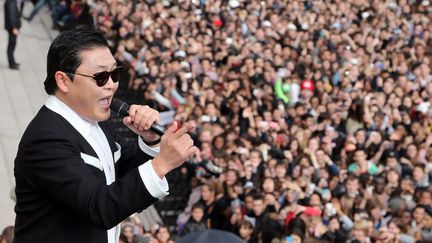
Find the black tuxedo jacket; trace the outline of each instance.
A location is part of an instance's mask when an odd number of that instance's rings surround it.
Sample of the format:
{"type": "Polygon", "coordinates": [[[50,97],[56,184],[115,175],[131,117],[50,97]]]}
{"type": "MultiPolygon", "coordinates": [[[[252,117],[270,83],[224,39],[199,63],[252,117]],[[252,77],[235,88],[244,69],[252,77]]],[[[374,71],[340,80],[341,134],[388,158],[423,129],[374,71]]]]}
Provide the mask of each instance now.
{"type": "Polygon", "coordinates": [[[60,115],[43,106],[27,128],[20,142],[14,168],[17,202],[15,208],[16,215],[15,230],[15,243],[43,242],[48,243],[107,243],[107,230],[113,227],[132,214],[146,208],[157,201],[147,190],[136,167],[152,158],[139,149],[138,142],[128,144],[116,136],[106,122],[99,123],[107,138],[115,159],[116,181],[107,186],[104,173],[97,165],[98,159],[96,153],[80,133],[60,115]]]}
{"type": "Polygon", "coordinates": [[[15,28],[20,29],[21,25],[21,23],[19,11],[17,5],[17,0],[6,0],[4,5],[5,25],[5,29],[10,32],[11,31],[15,28]]]}

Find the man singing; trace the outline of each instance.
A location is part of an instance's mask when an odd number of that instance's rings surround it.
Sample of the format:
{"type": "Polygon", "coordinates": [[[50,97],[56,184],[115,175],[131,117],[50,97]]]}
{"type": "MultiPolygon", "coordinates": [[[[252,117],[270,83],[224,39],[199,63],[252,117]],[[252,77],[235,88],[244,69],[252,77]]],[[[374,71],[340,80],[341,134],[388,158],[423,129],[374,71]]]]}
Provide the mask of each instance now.
{"type": "Polygon", "coordinates": [[[137,135],[137,142],[127,143],[115,134],[106,121],[110,116],[110,105],[121,78],[121,68],[117,64],[108,47],[108,43],[102,34],[89,29],[81,28],[61,33],[52,43],[47,56],[47,77],[44,84],[49,98],[28,126],[21,140],[15,162],[16,195],[17,199],[16,207],[15,242],[74,243],[106,242],[111,243],[118,242],[120,231],[119,223],[132,214],[146,208],[156,201],[168,195],[168,185],[164,176],[170,171],[179,166],[197,150],[187,132],[194,128],[187,125],[178,130],[176,122],[168,128],[164,135],[160,137],[150,130],[151,124],[159,122],[159,113],[147,106],[131,105],[127,116],[123,119],[123,123],[137,135]]]}

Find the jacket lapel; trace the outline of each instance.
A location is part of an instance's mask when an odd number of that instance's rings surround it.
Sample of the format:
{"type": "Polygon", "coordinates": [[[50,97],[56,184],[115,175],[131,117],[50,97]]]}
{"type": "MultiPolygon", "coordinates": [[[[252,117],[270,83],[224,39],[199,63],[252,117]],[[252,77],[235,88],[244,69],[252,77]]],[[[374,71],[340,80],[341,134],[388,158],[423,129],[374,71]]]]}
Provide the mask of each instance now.
{"type": "Polygon", "coordinates": [[[119,143],[115,142],[115,140],[113,136],[108,127],[106,122],[100,122],[99,125],[104,133],[107,139],[113,156],[114,162],[115,163],[120,159],[121,155],[121,147],[119,143]]]}
{"type": "Polygon", "coordinates": [[[96,157],[86,154],[81,152],[80,154],[82,159],[83,159],[85,163],[94,167],[102,171],[103,171],[103,167],[100,160],[96,157]]]}

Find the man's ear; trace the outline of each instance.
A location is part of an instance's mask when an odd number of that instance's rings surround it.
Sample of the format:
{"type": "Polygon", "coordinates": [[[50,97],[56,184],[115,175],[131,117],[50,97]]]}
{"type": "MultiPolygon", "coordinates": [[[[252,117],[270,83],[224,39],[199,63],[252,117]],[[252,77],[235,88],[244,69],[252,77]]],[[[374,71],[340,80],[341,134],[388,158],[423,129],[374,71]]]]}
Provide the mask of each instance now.
{"type": "Polygon", "coordinates": [[[57,86],[60,91],[65,93],[68,92],[69,88],[70,82],[72,82],[65,72],[59,71],[57,71],[54,76],[57,84],[57,86]]]}

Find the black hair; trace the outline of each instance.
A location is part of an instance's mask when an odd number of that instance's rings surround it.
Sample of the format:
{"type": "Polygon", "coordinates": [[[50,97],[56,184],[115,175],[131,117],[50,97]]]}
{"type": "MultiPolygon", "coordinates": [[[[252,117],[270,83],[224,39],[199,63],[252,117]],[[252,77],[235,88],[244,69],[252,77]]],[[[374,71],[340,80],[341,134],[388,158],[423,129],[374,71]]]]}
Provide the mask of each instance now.
{"type": "Polygon", "coordinates": [[[366,151],[366,149],[362,148],[358,148],[354,151],[353,155],[354,154],[357,152],[361,151],[365,153],[366,154],[367,154],[366,151]]]}
{"type": "Polygon", "coordinates": [[[303,239],[305,235],[306,229],[306,223],[301,219],[294,218],[296,219],[292,219],[288,225],[286,230],[288,235],[295,234],[299,236],[303,239]]]}
{"type": "Polygon", "coordinates": [[[356,98],[352,103],[349,109],[348,114],[348,118],[351,118],[359,122],[363,123],[364,107],[362,99],[356,98]]]}
{"type": "Polygon", "coordinates": [[[423,170],[421,171],[425,171],[426,167],[425,164],[420,163],[416,163],[418,164],[414,165],[414,168],[418,167],[419,168],[423,170]]]}
{"type": "Polygon", "coordinates": [[[44,83],[45,90],[47,94],[54,94],[57,88],[55,77],[55,73],[58,71],[67,71],[68,78],[73,79],[74,75],[73,74],[80,65],[82,61],[80,56],[81,52],[99,47],[105,47],[109,48],[108,43],[103,34],[87,27],[81,27],[60,33],[51,44],[47,57],[47,77],[44,83]]]}
{"type": "Polygon", "coordinates": [[[314,194],[318,196],[321,204],[323,204],[323,198],[321,194],[322,193],[320,193],[317,191],[313,191],[311,195],[309,197],[307,201],[307,203],[310,207],[311,206],[310,203],[311,196],[314,194]]]}
{"type": "Polygon", "coordinates": [[[201,210],[205,211],[205,207],[202,203],[198,202],[199,203],[195,203],[192,207],[191,211],[193,211],[195,209],[203,209],[201,210]]]}
{"type": "Polygon", "coordinates": [[[257,194],[253,196],[253,200],[255,201],[260,200],[260,201],[264,201],[264,196],[260,194],[257,194]]]}
{"type": "Polygon", "coordinates": [[[413,208],[412,212],[416,211],[415,210],[415,209],[420,208],[427,210],[425,209],[427,208],[426,205],[422,204],[418,204],[413,208]]]}

